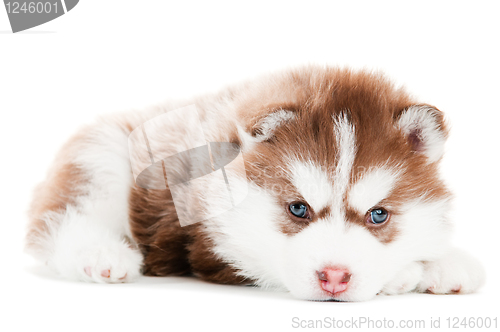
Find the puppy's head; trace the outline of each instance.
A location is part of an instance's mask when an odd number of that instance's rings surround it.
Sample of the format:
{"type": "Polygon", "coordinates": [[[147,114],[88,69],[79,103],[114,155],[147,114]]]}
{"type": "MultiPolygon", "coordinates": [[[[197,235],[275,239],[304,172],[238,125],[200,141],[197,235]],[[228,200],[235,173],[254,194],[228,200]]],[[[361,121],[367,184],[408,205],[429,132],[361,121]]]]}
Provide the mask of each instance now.
{"type": "MultiPolygon", "coordinates": [[[[375,295],[409,262],[431,259],[437,256],[447,239],[449,228],[446,217],[450,195],[438,175],[438,163],[442,156],[447,130],[441,112],[432,106],[416,103],[403,91],[395,88],[381,75],[343,70],[309,68],[272,77],[244,89],[234,106],[238,120],[237,141],[242,147],[247,178],[231,185],[233,189],[248,188],[248,197],[232,210],[206,222],[206,230],[214,244],[213,252],[238,270],[240,274],[264,286],[287,288],[296,296],[304,299],[356,301],[369,299],[375,295]]],[[[212,184],[205,195],[217,195],[217,184],[212,184]]]]}

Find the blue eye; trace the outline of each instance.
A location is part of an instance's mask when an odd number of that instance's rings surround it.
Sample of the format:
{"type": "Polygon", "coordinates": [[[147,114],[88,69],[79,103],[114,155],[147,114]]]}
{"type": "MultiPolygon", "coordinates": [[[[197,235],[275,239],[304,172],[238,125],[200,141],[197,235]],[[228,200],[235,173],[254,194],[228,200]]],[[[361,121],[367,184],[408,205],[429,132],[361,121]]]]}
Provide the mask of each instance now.
{"type": "Polygon", "coordinates": [[[388,220],[389,213],[384,209],[380,208],[376,209],[375,209],[370,212],[369,222],[375,224],[381,224],[388,220]]]}
{"type": "Polygon", "coordinates": [[[294,202],[296,203],[291,203],[289,206],[289,210],[292,215],[296,217],[306,219],[304,218],[309,218],[310,215],[309,214],[308,208],[306,204],[299,202],[294,202]]]}

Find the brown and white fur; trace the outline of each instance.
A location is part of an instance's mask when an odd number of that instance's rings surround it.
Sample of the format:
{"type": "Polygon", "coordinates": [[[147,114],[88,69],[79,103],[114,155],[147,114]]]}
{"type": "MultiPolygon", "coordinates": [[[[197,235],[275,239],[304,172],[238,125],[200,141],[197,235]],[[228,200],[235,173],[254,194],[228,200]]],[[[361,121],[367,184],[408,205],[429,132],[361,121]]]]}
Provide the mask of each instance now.
{"type": "MultiPolygon", "coordinates": [[[[30,212],[27,250],[44,261],[65,278],[93,282],[129,282],[142,274],[156,276],[193,274],[207,281],[231,284],[250,284],[289,291],[298,298],[316,300],[363,301],[379,293],[394,294],[416,291],[445,294],[474,292],[484,281],[483,267],[467,254],[450,246],[449,239],[452,226],[448,217],[451,195],[439,175],[438,167],[447,135],[447,127],[442,113],[432,106],[419,103],[379,74],[331,68],[308,67],[275,74],[229,88],[217,94],[108,117],[82,129],[63,147],[45,181],[37,187],[30,212]],[[166,112],[191,104],[196,105],[207,141],[237,143],[243,152],[246,174],[231,184],[234,190],[245,187],[249,192],[243,202],[216,217],[184,227],[180,226],[170,191],[139,188],[133,180],[128,147],[128,135],[146,121],[166,112]],[[349,278],[339,281],[346,285],[340,292],[328,287],[330,271],[347,271],[349,278]],[[389,212],[389,220],[379,226],[368,222],[373,208],[383,208],[389,212]],[[289,205],[293,202],[303,202],[308,205],[309,218],[301,219],[290,214],[289,205]]],[[[190,208],[202,215],[216,209],[222,186],[220,181],[206,180],[188,199],[190,208]]],[[[159,129],[158,139],[165,149],[189,147],[189,138],[173,126],[159,129]]]]}

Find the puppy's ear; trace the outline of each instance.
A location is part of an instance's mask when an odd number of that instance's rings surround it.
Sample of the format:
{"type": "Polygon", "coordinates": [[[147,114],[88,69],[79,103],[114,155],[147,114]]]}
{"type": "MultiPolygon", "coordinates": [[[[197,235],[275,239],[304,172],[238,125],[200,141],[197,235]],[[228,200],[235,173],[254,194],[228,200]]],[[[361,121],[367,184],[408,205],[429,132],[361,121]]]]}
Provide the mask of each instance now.
{"type": "Polygon", "coordinates": [[[279,109],[259,119],[254,125],[251,130],[251,135],[258,141],[262,141],[269,140],[273,135],[276,129],[286,123],[295,118],[295,113],[292,111],[281,109],[279,109]]]}
{"type": "Polygon", "coordinates": [[[238,128],[238,132],[242,145],[242,149],[248,151],[254,143],[266,141],[271,139],[278,128],[288,122],[294,119],[296,115],[295,112],[283,109],[280,109],[251,120],[251,123],[247,125],[247,129],[240,127],[238,128]]]}
{"type": "Polygon", "coordinates": [[[444,146],[448,133],[445,122],[443,113],[433,106],[422,104],[424,105],[412,105],[401,112],[396,118],[396,125],[406,137],[414,152],[425,154],[430,162],[435,162],[441,159],[444,151],[444,146]]]}

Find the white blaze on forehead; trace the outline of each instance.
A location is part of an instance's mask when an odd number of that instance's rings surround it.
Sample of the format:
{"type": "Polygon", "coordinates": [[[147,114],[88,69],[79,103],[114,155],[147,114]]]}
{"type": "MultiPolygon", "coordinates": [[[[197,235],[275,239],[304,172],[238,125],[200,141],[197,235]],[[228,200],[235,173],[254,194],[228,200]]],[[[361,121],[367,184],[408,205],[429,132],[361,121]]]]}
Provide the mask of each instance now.
{"type": "Polygon", "coordinates": [[[381,167],[368,172],[352,186],[348,196],[348,201],[349,205],[360,213],[364,213],[375,206],[381,201],[389,196],[398,178],[398,171],[394,169],[393,170],[381,167]]]}
{"type": "Polygon", "coordinates": [[[354,126],[349,121],[346,115],[343,112],[340,116],[333,118],[334,124],[334,135],[336,140],[337,150],[337,161],[335,169],[334,184],[334,189],[335,197],[333,205],[341,208],[343,199],[346,193],[350,181],[351,173],[356,153],[356,139],[354,126]]]}
{"type": "Polygon", "coordinates": [[[293,184],[311,207],[316,211],[319,211],[330,203],[331,203],[333,195],[333,190],[331,181],[324,170],[310,162],[302,162],[296,161],[290,164],[291,176],[291,180],[293,184]]]}
{"type": "Polygon", "coordinates": [[[333,186],[332,180],[328,175],[329,170],[326,166],[322,168],[310,162],[303,162],[295,161],[290,163],[291,176],[291,180],[293,184],[311,207],[317,212],[327,206],[332,206],[336,208],[334,215],[341,216],[341,209],[343,200],[350,182],[350,178],[356,151],[356,141],[354,128],[345,115],[341,114],[339,117],[333,118],[334,124],[334,130],[333,134],[336,140],[337,160],[333,177],[333,186]]]}

